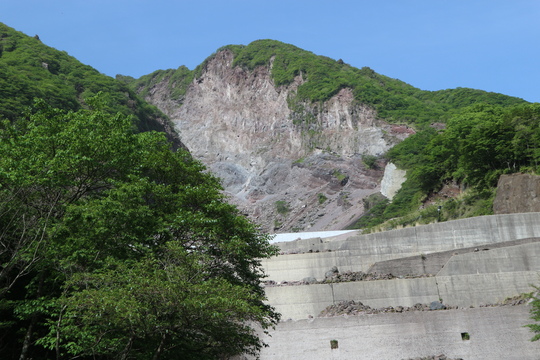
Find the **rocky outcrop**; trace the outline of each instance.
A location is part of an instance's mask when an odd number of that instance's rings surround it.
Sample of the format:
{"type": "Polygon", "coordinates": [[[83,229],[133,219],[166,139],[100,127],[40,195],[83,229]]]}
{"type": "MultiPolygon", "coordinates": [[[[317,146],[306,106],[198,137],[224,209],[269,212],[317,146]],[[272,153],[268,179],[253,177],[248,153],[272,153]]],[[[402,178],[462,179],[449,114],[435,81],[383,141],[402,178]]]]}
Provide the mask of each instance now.
{"type": "Polygon", "coordinates": [[[181,101],[171,100],[169,78],[154,85],[149,91],[146,100],[158,107],[172,119],[184,143],[193,155],[200,160],[221,179],[226,192],[237,205],[267,231],[322,230],[342,229],[363,213],[362,198],[378,190],[383,171],[365,168],[362,155],[380,155],[412,132],[408,127],[391,125],[379,120],[374,109],[355,102],[351,89],[344,89],[326,102],[316,103],[295,100],[296,88],[305,81],[300,74],[290,85],[275,87],[271,75],[271,66],[261,66],[251,70],[233,66],[233,53],[226,49],[219,52],[208,61],[199,77],[194,79],[181,101]]]}
{"type": "Polygon", "coordinates": [[[383,178],[381,182],[381,194],[387,198],[392,200],[395,195],[399,190],[401,186],[406,179],[406,171],[398,169],[393,163],[388,163],[385,168],[384,174],[383,178]]]}
{"type": "Polygon", "coordinates": [[[528,212],[540,212],[540,176],[525,174],[513,174],[509,175],[501,175],[499,179],[496,194],[493,205],[494,213],[499,214],[521,213],[528,212]]]}

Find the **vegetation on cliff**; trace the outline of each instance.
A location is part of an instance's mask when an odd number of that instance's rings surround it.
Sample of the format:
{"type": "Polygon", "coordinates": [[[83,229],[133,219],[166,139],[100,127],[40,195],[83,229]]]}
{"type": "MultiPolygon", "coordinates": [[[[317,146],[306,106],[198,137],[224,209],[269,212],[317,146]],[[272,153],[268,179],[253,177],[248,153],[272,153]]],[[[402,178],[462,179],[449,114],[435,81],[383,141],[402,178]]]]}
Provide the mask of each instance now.
{"type": "MultiPolygon", "coordinates": [[[[482,103],[502,106],[524,103],[524,100],[500,94],[464,88],[436,91],[423,91],[401,81],[381,75],[367,67],[359,69],[351,66],[342,61],[320,56],[294,46],[273,40],[257,40],[246,46],[230,45],[220,48],[217,52],[228,50],[234,53],[233,65],[251,70],[259,66],[271,66],[271,73],[275,86],[281,86],[291,84],[298,75],[305,81],[298,88],[294,103],[301,101],[321,102],[329,99],[344,88],[352,89],[356,101],[372,107],[377,110],[378,116],[391,122],[405,122],[422,129],[433,122],[444,122],[460,109],[475,103],[482,103]]],[[[215,53],[190,73],[184,66],[174,70],[159,70],[134,81],[129,82],[131,87],[143,95],[154,85],[165,80],[171,92],[173,99],[181,99],[191,81],[201,75],[206,65],[215,55],[215,53]]]]}
{"type": "MultiPolygon", "coordinates": [[[[130,82],[131,86],[144,95],[158,83],[165,83],[180,103],[190,83],[199,77],[211,60],[223,51],[230,51],[233,55],[233,66],[250,71],[260,66],[268,67],[276,87],[289,85],[299,77],[303,79],[296,92],[289,95],[288,104],[293,114],[291,118],[295,126],[306,126],[306,133],[313,138],[317,136],[315,129],[316,114],[306,111],[305,102],[319,103],[328,100],[344,88],[351,88],[355,100],[376,110],[378,117],[394,123],[406,123],[416,129],[417,133],[388,152],[387,158],[408,171],[407,180],[392,202],[380,199],[372,204],[366,204],[370,209],[369,213],[357,223],[356,227],[370,227],[397,217],[402,218],[390,227],[487,214],[492,212],[493,187],[500,174],[519,171],[536,171],[536,140],[534,134],[535,107],[521,99],[484,91],[464,88],[435,91],[423,91],[401,81],[381,75],[368,68],[357,69],[340,60],[336,61],[275,40],[258,40],[246,46],[230,45],[221,48],[190,73],[185,67],[174,70],[159,71],[130,82]],[[440,208],[424,203],[428,197],[441,189],[444,184],[453,184],[469,191],[461,198],[450,201],[440,208]]],[[[371,158],[371,165],[377,161],[371,158]]]]}
{"type": "Polygon", "coordinates": [[[519,172],[540,173],[540,103],[504,107],[478,104],[465,108],[448,121],[444,130],[426,129],[406,139],[388,152],[387,157],[401,168],[407,170],[407,179],[392,201],[380,201],[373,205],[370,213],[358,225],[372,226],[396,217],[405,217],[397,221],[400,225],[412,225],[416,222],[422,223],[471,216],[491,214],[494,189],[501,174],[506,174],[519,172]],[[468,190],[467,195],[460,199],[453,199],[430,206],[421,211],[417,211],[426,197],[439,191],[445,184],[456,183],[468,190]]]}
{"type": "Polygon", "coordinates": [[[540,288],[537,286],[535,286],[535,292],[528,295],[531,300],[531,307],[530,311],[531,315],[531,319],[535,321],[533,324],[526,325],[534,335],[531,341],[536,341],[540,340],[540,299],[539,294],[540,288]]]}
{"type": "Polygon", "coordinates": [[[250,325],[256,323],[265,328],[276,323],[278,316],[264,301],[264,291],[260,285],[262,274],[260,259],[276,254],[266,237],[234,207],[226,202],[217,179],[204,171],[204,167],[183,150],[172,151],[163,133],[151,132],[133,133],[131,119],[121,114],[110,116],[97,97],[85,102],[91,110],[66,111],[50,107],[42,100],[36,101],[31,110],[15,122],[3,121],[0,130],[0,316],[0,349],[3,359],[97,359],[127,358],[132,359],[211,359],[245,352],[256,353],[262,345],[250,325]]]}
{"type": "Polygon", "coordinates": [[[84,99],[93,96],[99,92],[103,93],[106,100],[104,110],[111,114],[119,113],[132,116],[134,124],[140,131],[156,130],[161,131],[168,130],[170,140],[176,140],[176,146],[180,144],[167,117],[156,108],[141,100],[124,82],[116,80],[100,73],[91,67],[83,64],[63,51],[59,51],[42,43],[37,36],[31,37],[0,23],[0,116],[14,121],[26,106],[30,106],[35,98],[45,99],[51,106],[62,109],[77,110],[85,106],[84,99]]]}

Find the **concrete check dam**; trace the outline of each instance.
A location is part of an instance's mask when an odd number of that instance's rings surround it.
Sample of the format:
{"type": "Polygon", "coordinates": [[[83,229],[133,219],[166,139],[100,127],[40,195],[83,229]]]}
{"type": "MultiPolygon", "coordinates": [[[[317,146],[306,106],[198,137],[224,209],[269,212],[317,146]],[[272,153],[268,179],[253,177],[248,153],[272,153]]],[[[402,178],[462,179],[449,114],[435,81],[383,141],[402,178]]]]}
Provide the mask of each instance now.
{"type": "Polygon", "coordinates": [[[533,334],[524,325],[531,323],[529,305],[503,306],[485,306],[499,303],[510,297],[534,291],[532,284],[540,284],[540,213],[524,213],[485,216],[364,235],[352,232],[304,238],[300,233],[296,240],[276,243],[281,248],[281,255],[264,261],[263,265],[272,285],[265,288],[269,303],[282,315],[282,320],[269,336],[260,334],[269,346],[261,351],[261,359],[411,359],[443,354],[452,359],[538,359],[540,355],[540,343],[529,341],[533,334]],[[397,308],[440,302],[452,310],[394,312],[378,314],[361,314],[350,316],[318,317],[327,306],[347,301],[355,301],[374,308],[392,307],[397,308]],[[335,267],[340,273],[357,272],[393,274],[393,279],[389,280],[338,282],[324,281],[328,271],[335,267]]]}

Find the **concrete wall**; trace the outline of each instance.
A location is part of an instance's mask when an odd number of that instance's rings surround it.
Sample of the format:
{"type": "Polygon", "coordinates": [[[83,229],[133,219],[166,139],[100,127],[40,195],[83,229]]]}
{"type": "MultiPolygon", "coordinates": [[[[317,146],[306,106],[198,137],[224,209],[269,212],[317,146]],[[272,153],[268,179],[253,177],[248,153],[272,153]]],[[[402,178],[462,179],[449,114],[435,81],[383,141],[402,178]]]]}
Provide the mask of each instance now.
{"type": "Polygon", "coordinates": [[[325,272],[333,266],[337,266],[341,272],[348,270],[367,272],[372,265],[381,261],[470,247],[475,247],[519,239],[535,237],[540,237],[540,213],[528,213],[486,216],[440,223],[366,235],[351,236],[344,240],[336,240],[325,242],[321,239],[314,239],[298,241],[287,245],[288,252],[298,252],[303,254],[283,255],[264,260],[262,264],[270,280],[280,281],[287,280],[291,281],[300,280],[309,276],[322,280],[325,272]]]}
{"type": "MultiPolygon", "coordinates": [[[[442,252],[432,253],[403,258],[388,260],[375,263],[367,272],[370,273],[389,274],[390,273],[396,276],[436,274],[442,275],[438,272],[444,267],[445,271],[449,271],[452,266],[457,265],[461,272],[462,264],[457,261],[457,258],[453,258],[453,262],[448,263],[452,257],[457,255],[476,252],[503,248],[508,248],[504,250],[499,250],[499,258],[509,260],[513,263],[510,271],[516,271],[520,264],[527,264],[528,260],[508,254],[509,247],[513,246],[540,242],[540,238],[528,238],[517,240],[504,242],[485,245],[478,247],[473,247],[451,250],[442,252]]],[[[463,260],[468,259],[479,265],[474,257],[470,258],[460,258],[463,260]]],[[[532,268],[526,266],[519,269],[523,272],[532,268]]],[[[472,273],[477,272],[476,267],[472,273]]],[[[503,270],[496,270],[497,273],[503,270]]],[[[449,275],[447,272],[443,274],[449,275]]]]}
{"type": "MultiPolygon", "coordinates": [[[[279,281],[294,281],[301,280],[306,277],[314,277],[319,280],[323,280],[326,272],[334,266],[337,266],[340,272],[349,271],[358,271],[363,269],[367,270],[375,261],[374,257],[360,256],[350,251],[346,250],[344,251],[335,251],[319,253],[310,253],[290,255],[282,255],[269,259],[263,260],[262,264],[269,280],[279,281]]],[[[387,260],[392,257],[387,256],[385,257],[377,257],[383,260],[387,260]]]]}
{"type": "Polygon", "coordinates": [[[452,256],[444,266],[436,275],[443,276],[474,274],[482,274],[508,272],[529,271],[533,271],[540,270],[540,242],[533,242],[535,243],[523,244],[501,248],[497,248],[486,251],[471,252],[452,256]]]}
{"type": "Polygon", "coordinates": [[[376,308],[391,306],[412,306],[418,303],[428,303],[439,300],[439,296],[435,277],[430,278],[400,279],[373,281],[350,282],[327,284],[269,287],[265,289],[268,301],[281,314],[283,319],[305,319],[311,316],[316,317],[328,306],[341,301],[350,300],[360,301],[364,304],[376,308]]]}
{"type": "Polygon", "coordinates": [[[474,274],[430,277],[426,278],[384,280],[312,285],[267,287],[266,292],[268,303],[275,307],[282,315],[283,319],[304,319],[310,316],[316,316],[328,306],[341,301],[351,300],[360,301],[364,304],[376,308],[391,306],[411,306],[417,303],[427,304],[440,299],[447,305],[465,308],[497,303],[501,302],[508,298],[524,293],[528,293],[534,290],[530,284],[540,284],[540,276],[536,270],[526,272],[517,272],[486,274],[474,274]]]}
{"type": "Polygon", "coordinates": [[[539,285],[540,279],[538,272],[530,272],[519,272],[471,275],[437,276],[436,279],[439,293],[445,304],[462,307],[475,306],[500,302],[508,298],[524,293],[529,293],[535,290],[530,284],[539,285]]]}
{"type": "Polygon", "coordinates": [[[263,336],[263,340],[270,345],[261,351],[261,360],[316,360],[321,359],[362,360],[395,360],[441,354],[454,358],[469,360],[501,359],[508,360],[538,360],[540,352],[540,342],[529,342],[532,334],[523,326],[530,323],[528,305],[502,307],[388,314],[364,315],[282,322],[271,333],[271,337],[263,336]],[[338,340],[338,349],[332,350],[330,346],[330,340],[338,340]],[[461,334],[466,332],[470,335],[470,340],[463,340],[461,334]]]}
{"type": "Polygon", "coordinates": [[[382,268],[403,264],[402,271],[428,271],[422,267],[428,260],[431,273],[439,270],[435,277],[311,285],[269,287],[265,289],[269,303],[282,313],[284,319],[301,319],[305,320],[281,322],[269,337],[262,336],[270,346],[262,351],[261,360],[286,359],[401,359],[443,354],[452,358],[475,359],[539,359],[540,342],[530,343],[531,333],[523,326],[530,323],[528,306],[507,306],[488,308],[478,308],[482,304],[499,302],[509,297],[534,290],[530,285],[540,283],[540,241],[526,238],[540,237],[540,213],[528,213],[481,217],[368,235],[354,236],[344,239],[311,239],[288,244],[286,252],[300,252],[294,255],[282,255],[262,263],[272,280],[299,280],[310,275],[323,280],[325,271],[336,265],[340,271],[368,271],[376,262],[389,261],[382,268]],[[462,307],[458,310],[412,312],[344,317],[305,319],[312,316],[316,317],[326,306],[342,300],[356,300],[375,308],[390,306],[411,306],[417,303],[428,303],[440,299],[447,305],[462,307]],[[339,348],[332,350],[329,342],[334,339],[339,341],[339,348]],[[470,340],[462,340],[461,333],[470,334],[470,340]]]}
{"type": "Polygon", "coordinates": [[[266,292],[269,301],[285,318],[300,319],[318,315],[324,308],[337,302],[347,300],[359,301],[372,307],[401,306],[411,306],[417,303],[428,303],[441,299],[447,305],[465,308],[471,306],[477,307],[481,305],[501,302],[510,297],[533,291],[531,284],[540,284],[540,241],[509,247],[454,255],[435,277],[351,282],[327,284],[267,287],[266,292]]]}
{"type": "Polygon", "coordinates": [[[445,222],[385,232],[350,237],[341,245],[340,249],[361,250],[363,255],[370,254],[390,253],[397,254],[410,252],[425,253],[477,246],[513,240],[540,236],[540,213],[527,213],[525,214],[515,214],[484,216],[445,222]]]}
{"type": "Polygon", "coordinates": [[[533,291],[531,284],[540,284],[540,242],[531,243],[502,248],[457,255],[452,257],[436,277],[439,292],[446,304],[464,307],[470,305],[475,306],[482,304],[499,302],[510,296],[533,291]]]}

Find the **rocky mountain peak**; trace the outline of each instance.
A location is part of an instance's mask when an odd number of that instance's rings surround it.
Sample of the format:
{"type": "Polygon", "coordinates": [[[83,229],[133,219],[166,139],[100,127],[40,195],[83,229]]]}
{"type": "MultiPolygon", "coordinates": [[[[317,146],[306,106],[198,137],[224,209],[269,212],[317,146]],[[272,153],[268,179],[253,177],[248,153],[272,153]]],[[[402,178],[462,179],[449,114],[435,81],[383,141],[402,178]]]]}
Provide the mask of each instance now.
{"type": "Polygon", "coordinates": [[[207,61],[199,76],[194,77],[181,100],[173,100],[170,93],[173,86],[171,77],[165,77],[148,89],[146,99],[167,114],[174,123],[182,141],[195,157],[199,159],[221,179],[226,192],[240,208],[268,231],[317,230],[341,229],[363,213],[362,198],[378,190],[382,169],[369,169],[363,164],[362,157],[368,155],[380,155],[413,131],[409,127],[392,125],[378,119],[375,110],[356,101],[350,88],[343,88],[327,101],[313,102],[297,99],[297,88],[306,81],[300,72],[289,85],[275,86],[271,72],[273,59],[267,64],[250,70],[240,66],[233,66],[234,54],[229,48],[218,52],[207,61]]]}

